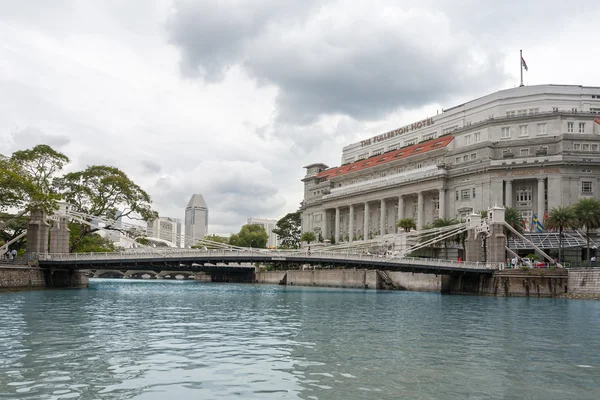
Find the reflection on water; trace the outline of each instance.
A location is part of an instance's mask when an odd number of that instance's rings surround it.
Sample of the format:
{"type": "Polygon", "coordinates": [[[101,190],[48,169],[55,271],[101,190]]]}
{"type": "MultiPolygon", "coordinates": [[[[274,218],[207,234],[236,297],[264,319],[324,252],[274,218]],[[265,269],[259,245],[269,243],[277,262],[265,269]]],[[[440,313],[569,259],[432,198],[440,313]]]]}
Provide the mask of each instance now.
{"type": "Polygon", "coordinates": [[[211,284],[176,281],[151,281],[92,280],[91,289],[0,293],[0,399],[211,399],[215,398],[302,399],[599,399],[600,393],[600,302],[544,299],[444,296],[437,294],[247,285],[211,284]]]}

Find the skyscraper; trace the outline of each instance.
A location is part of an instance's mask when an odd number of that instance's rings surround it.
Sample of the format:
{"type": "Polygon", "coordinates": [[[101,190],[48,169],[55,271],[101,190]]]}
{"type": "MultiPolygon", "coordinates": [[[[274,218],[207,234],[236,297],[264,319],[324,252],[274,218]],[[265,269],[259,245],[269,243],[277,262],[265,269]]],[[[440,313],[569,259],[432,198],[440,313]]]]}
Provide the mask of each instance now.
{"type": "Polygon", "coordinates": [[[148,223],[148,234],[149,236],[161,239],[166,240],[172,243],[174,247],[180,247],[181,224],[181,220],[173,218],[165,217],[160,217],[148,223]]]}
{"type": "Polygon", "coordinates": [[[185,210],[185,247],[189,247],[193,245],[196,240],[204,238],[206,236],[208,227],[208,208],[202,194],[193,194],[185,210]]]}

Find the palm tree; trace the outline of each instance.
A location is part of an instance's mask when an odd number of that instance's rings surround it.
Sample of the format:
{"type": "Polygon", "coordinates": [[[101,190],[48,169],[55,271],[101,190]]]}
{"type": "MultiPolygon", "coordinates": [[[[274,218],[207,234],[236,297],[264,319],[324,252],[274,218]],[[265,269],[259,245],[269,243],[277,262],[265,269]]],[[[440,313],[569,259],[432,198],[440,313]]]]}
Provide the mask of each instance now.
{"type": "Polygon", "coordinates": [[[316,240],[316,236],[314,232],[310,231],[306,232],[304,232],[301,237],[301,241],[305,241],[306,243],[310,245],[310,243],[316,240]]]}
{"type": "MultiPolygon", "coordinates": [[[[523,234],[524,230],[523,218],[520,212],[516,208],[510,207],[505,209],[505,222],[507,223],[514,229],[521,234],[523,234]]],[[[511,232],[507,232],[507,239],[511,234],[511,232]]]]}
{"type": "Polygon", "coordinates": [[[600,228],[600,202],[594,198],[583,198],[573,205],[573,210],[577,223],[577,227],[585,227],[587,244],[587,260],[590,261],[590,231],[600,228]]]}
{"type": "Polygon", "coordinates": [[[414,219],[412,218],[403,218],[398,221],[397,226],[404,229],[405,232],[410,232],[411,229],[416,229],[416,223],[414,219]]]}
{"type": "MultiPolygon", "coordinates": [[[[441,228],[461,223],[455,219],[449,219],[437,218],[431,225],[432,228],[441,228]]],[[[454,241],[461,244],[461,239],[457,234],[457,236],[443,240],[442,242],[444,246],[444,251],[445,259],[448,259],[448,254],[447,243],[450,241],[454,241]]]]}
{"type": "Polygon", "coordinates": [[[546,224],[550,228],[559,229],[559,257],[558,255],[559,262],[563,262],[562,256],[564,251],[563,246],[563,229],[569,228],[577,226],[575,214],[572,207],[566,206],[559,206],[550,210],[546,224]]]}

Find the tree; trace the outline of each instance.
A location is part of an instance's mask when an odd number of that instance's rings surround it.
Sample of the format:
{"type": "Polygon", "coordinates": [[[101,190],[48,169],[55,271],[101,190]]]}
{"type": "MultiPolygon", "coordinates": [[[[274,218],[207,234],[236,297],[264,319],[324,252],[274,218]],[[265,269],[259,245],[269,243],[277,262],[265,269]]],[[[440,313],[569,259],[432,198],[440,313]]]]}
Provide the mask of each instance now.
{"type": "MultiPolygon", "coordinates": [[[[60,178],[55,179],[55,185],[59,192],[71,206],[71,210],[97,217],[115,218],[119,212],[121,218],[126,217],[132,219],[142,220],[148,222],[157,218],[159,214],[151,209],[151,198],[142,188],[129,179],[127,175],[116,167],[104,166],[91,166],[82,171],[69,173],[60,178]]],[[[98,230],[87,225],[83,224],[80,234],[81,238],[98,230]]],[[[104,230],[122,230],[109,223],[104,230]]],[[[72,248],[78,244],[71,243],[72,248]]]]}
{"type": "Polygon", "coordinates": [[[242,226],[241,231],[237,234],[232,234],[229,240],[229,244],[235,246],[242,247],[261,248],[265,248],[268,241],[268,235],[264,227],[260,225],[252,224],[247,224],[242,226]]]}
{"type": "Polygon", "coordinates": [[[581,199],[573,205],[573,210],[577,223],[577,227],[585,227],[587,246],[587,260],[590,261],[590,231],[600,228],[600,201],[594,198],[584,198],[581,199]]]}
{"type": "MultiPolygon", "coordinates": [[[[209,241],[226,245],[229,244],[229,238],[212,234],[213,235],[208,235],[203,238],[205,241],[209,241]]],[[[212,247],[210,244],[200,243],[190,247],[197,249],[205,248],[219,248],[223,246],[214,245],[212,247]]]]}
{"type": "Polygon", "coordinates": [[[577,221],[572,207],[566,206],[567,207],[559,206],[550,210],[548,217],[546,221],[546,226],[550,228],[559,229],[559,257],[558,255],[559,262],[563,262],[563,255],[564,251],[563,246],[563,230],[566,229],[577,226],[577,221]]]}
{"type": "MultiPolygon", "coordinates": [[[[460,223],[457,219],[449,219],[437,218],[431,225],[432,228],[441,228],[458,224],[460,223]]],[[[448,259],[448,251],[447,246],[448,242],[452,242],[461,243],[461,238],[458,234],[453,237],[450,237],[441,241],[444,247],[444,251],[445,259],[448,259]]]]}
{"type": "Polygon", "coordinates": [[[301,212],[296,212],[294,213],[289,213],[279,220],[276,224],[277,228],[272,230],[272,232],[279,236],[280,244],[279,248],[298,249],[301,241],[301,212]]]}
{"type": "Polygon", "coordinates": [[[314,232],[310,231],[308,232],[304,232],[301,237],[301,241],[307,242],[309,244],[314,241],[316,240],[316,236],[314,232]]]}
{"type": "Polygon", "coordinates": [[[412,218],[403,218],[398,221],[397,226],[404,229],[405,232],[410,232],[411,229],[416,229],[416,223],[414,219],[412,218]]]}
{"type": "MultiPolygon", "coordinates": [[[[505,208],[505,222],[522,235],[524,231],[524,224],[522,216],[520,212],[516,208],[512,207],[505,208]]],[[[511,237],[509,236],[513,233],[507,230],[506,231],[507,237],[511,237]]]]}
{"type": "MultiPolygon", "coordinates": [[[[6,243],[14,239],[27,230],[27,226],[29,221],[29,217],[25,216],[21,216],[16,218],[12,214],[2,213],[0,216],[0,221],[9,221],[3,229],[0,229],[0,242],[6,243]]],[[[19,250],[26,247],[26,235],[9,246],[17,250],[19,250]]]]}
{"type": "Polygon", "coordinates": [[[70,231],[71,243],[76,243],[70,250],[74,253],[103,252],[113,252],[115,249],[114,245],[110,239],[102,237],[98,233],[94,233],[83,236],[80,235],[81,224],[75,223],[69,224],[70,231]]]}
{"type": "Polygon", "coordinates": [[[62,170],[69,161],[68,157],[46,145],[41,144],[31,149],[17,151],[13,153],[9,160],[6,156],[0,156],[0,207],[12,206],[19,208],[42,210],[49,212],[57,209],[57,203],[60,198],[52,185],[54,175],[62,170]]]}

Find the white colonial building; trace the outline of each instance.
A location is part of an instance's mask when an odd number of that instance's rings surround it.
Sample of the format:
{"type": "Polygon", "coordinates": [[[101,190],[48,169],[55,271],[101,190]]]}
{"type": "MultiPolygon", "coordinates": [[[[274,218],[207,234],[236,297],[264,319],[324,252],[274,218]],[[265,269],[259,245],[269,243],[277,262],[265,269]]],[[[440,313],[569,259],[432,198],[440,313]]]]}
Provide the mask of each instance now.
{"type": "Polygon", "coordinates": [[[600,87],[561,85],[538,85],[521,87],[500,91],[445,110],[440,114],[349,145],[342,150],[342,166],[330,168],[322,163],[307,165],[304,180],[304,199],[301,205],[303,231],[323,232],[323,237],[349,241],[396,232],[396,223],[401,217],[413,217],[420,228],[438,218],[464,218],[469,214],[496,205],[515,207],[520,211],[525,222],[530,223],[535,213],[543,221],[547,211],[557,206],[571,204],[584,197],[599,197],[600,167],[600,87]]]}

